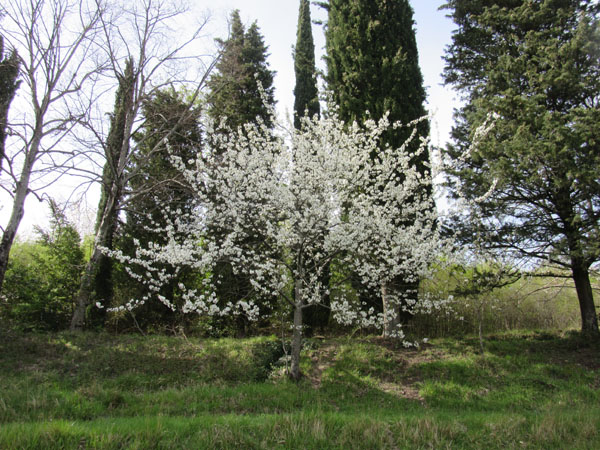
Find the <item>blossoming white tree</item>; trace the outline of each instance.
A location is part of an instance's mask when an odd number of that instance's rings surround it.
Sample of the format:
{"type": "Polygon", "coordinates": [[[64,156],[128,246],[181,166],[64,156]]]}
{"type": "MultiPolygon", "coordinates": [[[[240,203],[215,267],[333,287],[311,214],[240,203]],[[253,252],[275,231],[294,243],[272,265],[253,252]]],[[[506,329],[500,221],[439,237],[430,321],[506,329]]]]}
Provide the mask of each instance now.
{"type": "MultiPolygon", "coordinates": [[[[432,262],[438,258],[442,242],[435,226],[436,219],[424,186],[432,182],[416,170],[404,148],[381,147],[380,136],[391,124],[385,119],[347,126],[333,113],[323,118],[306,119],[301,130],[286,131],[287,135],[278,138],[264,125],[252,125],[227,133],[215,133],[208,127],[208,145],[193,162],[173,158],[196,196],[198,207],[193,215],[181,215],[162,231],[161,244],[150,244],[148,248],[138,248],[135,256],[112,253],[126,263],[130,274],[148,285],[150,294],[123,307],[130,308],[154,296],[174,309],[172,301],[160,295],[160,287],[183,265],[209,274],[217,262],[228,261],[237,273],[249,274],[257,294],[276,295],[293,308],[293,327],[291,377],[298,380],[304,308],[319,303],[331,287],[320,284],[322,269],[334,259],[357,273],[384,297],[384,314],[376,314],[340,294],[331,301],[332,316],[341,323],[384,327],[385,335],[404,337],[396,319],[402,293],[388,289],[390,281],[399,275],[427,276],[432,262]],[[258,230],[264,239],[259,248],[251,238],[258,230]]],[[[207,275],[205,289],[190,290],[183,286],[184,311],[215,315],[242,314],[255,319],[259,312],[252,302],[245,300],[219,307],[214,287],[220,281],[207,275]]]]}

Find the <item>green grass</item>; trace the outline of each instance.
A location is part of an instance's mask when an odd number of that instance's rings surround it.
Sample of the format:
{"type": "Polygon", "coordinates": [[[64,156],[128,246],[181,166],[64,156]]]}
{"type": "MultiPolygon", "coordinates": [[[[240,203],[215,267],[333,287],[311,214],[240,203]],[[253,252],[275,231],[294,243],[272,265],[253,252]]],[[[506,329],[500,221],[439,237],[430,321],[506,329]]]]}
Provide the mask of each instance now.
{"type": "Polygon", "coordinates": [[[577,336],[529,332],[486,336],[486,355],[479,355],[477,338],[435,340],[418,350],[408,350],[377,338],[334,338],[309,342],[303,353],[302,368],[306,376],[299,384],[288,381],[280,367],[270,366],[277,357],[279,346],[275,338],[201,340],[176,337],[96,334],[21,334],[0,332],[0,448],[140,448],[318,448],[600,448],[600,345],[587,343],[577,336]]]}

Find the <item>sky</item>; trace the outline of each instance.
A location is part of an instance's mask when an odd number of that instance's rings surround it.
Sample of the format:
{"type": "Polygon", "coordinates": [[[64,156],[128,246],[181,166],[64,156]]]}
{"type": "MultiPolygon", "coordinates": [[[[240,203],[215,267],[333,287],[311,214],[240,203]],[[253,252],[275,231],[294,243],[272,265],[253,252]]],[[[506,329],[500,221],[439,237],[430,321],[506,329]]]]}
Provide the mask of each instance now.
{"type": "MultiPolygon", "coordinates": [[[[293,69],[292,47],[295,43],[299,0],[223,0],[218,3],[218,8],[213,8],[211,14],[213,21],[223,27],[226,22],[229,11],[239,8],[243,22],[248,25],[256,21],[269,47],[270,55],[268,59],[272,69],[276,70],[275,86],[279,112],[285,113],[286,107],[290,112],[293,108],[293,92],[295,80],[293,69]]],[[[409,0],[413,9],[420,64],[428,94],[428,110],[434,114],[433,121],[432,141],[434,145],[444,145],[452,124],[453,109],[456,105],[455,94],[448,88],[441,86],[441,75],[444,65],[442,57],[446,46],[450,43],[451,34],[454,27],[452,21],[446,17],[446,11],[438,11],[439,6],[445,2],[441,0],[409,0]]],[[[324,52],[325,40],[322,26],[313,25],[313,34],[317,56],[317,65],[324,70],[325,66],[322,56],[324,52]]],[[[326,19],[326,13],[319,7],[311,5],[311,14],[313,19],[326,19]]]]}
{"type": "MultiPolygon", "coordinates": [[[[292,47],[295,43],[299,0],[221,0],[217,2],[205,0],[194,0],[192,13],[201,16],[208,12],[210,19],[206,32],[206,39],[211,40],[217,37],[227,37],[227,20],[232,9],[239,9],[244,23],[249,26],[255,20],[269,48],[268,61],[272,70],[276,70],[275,89],[278,112],[282,114],[290,113],[293,108],[293,91],[295,82],[292,53],[292,47]]],[[[444,0],[410,0],[413,8],[417,43],[419,52],[419,60],[428,96],[427,108],[432,114],[432,128],[431,141],[433,145],[442,146],[447,140],[452,124],[453,109],[458,105],[455,93],[449,88],[442,86],[441,74],[444,64],[442,59],[445,48],[450,42],[453,25],[452,21],[445,16],[446,12],[437,10],[444,0]]],[[[48,228],[47,206],[41,204],[31,195],[26,204],[25,216],[18,231],[21,236],[31,236],[34,225],[48,228]]],[[[84,234],[92,231],[99,187],[88,196],[89,205],[68,210],[68,216],[84,234]]],[[[325,40],[322,26],[313,25],[317,64],[320,69],[326,69],[323,59],[325,40]]],[[[326,13],[319,7],[312,5],[311,9],[312,19],[326,19],[326,13]]],[[[11,206],[5,202],[0,211],[0,224],[5,225],[11,206]]],[[[56,193],[57,200],[64,200],[66,195],[56,193]]],[[[4,196],[0,201],[4,202],[8,200],[4,196]]]]}

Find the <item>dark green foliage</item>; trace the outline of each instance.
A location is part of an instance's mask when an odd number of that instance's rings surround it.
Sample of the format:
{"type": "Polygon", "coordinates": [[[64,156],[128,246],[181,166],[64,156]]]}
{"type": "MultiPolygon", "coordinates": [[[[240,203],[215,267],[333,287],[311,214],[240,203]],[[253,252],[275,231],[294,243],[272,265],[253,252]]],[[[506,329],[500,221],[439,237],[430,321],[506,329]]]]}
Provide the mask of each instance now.
{"type": "MultiPolygon", "coordinates": [[[[115,97],[115,103],[113,112],[110,118],[110,126],[104,150],[106,161],[103,171],[101,197],[99,204],[96,223],[96,230],[98,229],[104,212],[111,206],[107,204],[110,190],[116,188],[117,181],[116,179],[119,173],[119,164],[122,163],[122,153],[128,154],[129,144],[129,137],[127,134],[127,121],[131,119],[130,114],[133,95],[134,84],[133,69],[133,61],[128,58],[125,68],[124,73],[118,77],[118,88],[115,97]]],[[[116,222],[116,218],[111,221],[116,222]]]]}
{"type": "MultiPolygon", "coordinates": [[[[121,227],[118,247],[127,254],[135,254],[135,246],[146,248],[149,242],[163,243],[164,235],[158,232],[184,214],[189,213],[194,207],[193,197],[182,175],[171,163],[170,156],[176,156],[185,161],[195,158],[202,145],[202,130],[200,124],[200,108],[196,105],[190,104],[184,93],[176,92],[171,89],[157,92],[142,105],[143,125],[140,131],[134,135],[137,150],[128,172],[132,174],[126,189],[132,194],[126,206],[126,221],[121,227]]],[[[159,302],[150,302],[136,309],[137,324],[143,328],[173,326],[184,321],[183,314],[174,312],[159,302]]],[[[140,298],[146,293],[146,288],[136,282],[124,272],[123,268],[119,266],[115,276],[117,295],[115,302],[120,304],[135,298],[140,298]]],[[[177,305],[178,283],[197,283],[198,276],[188,272],[178,274],[160,293],[177,305]]],[[[125,322],[130,321],[132,317],[125,317],[125,322]]]]}
{"type": "MultiPolygon", "coordinates": [[[[142,242],[147,242],[150,238],[148,228],[161,228],[181,214],[191,211],[194,205],[192,196],[182,175],[171,163],[171,156],[180,157],[184,162],[195,158],[202,146],[202,131],[200,123],[200,107],[190,103],[184,92],[165,90],[157,92],[142,105],[142,113],[144,122],[140,131],[134,135],[137,151],[132,160],[129,172],[133,174],[129,181],[128,187],[131,197],[127,205],[127,224],[124,231],[142,242]]],[[[157,238],[152,233],[152,240],[157,238]]]]}
{"type": "Polygon", "coordinates": [[[77,289],[84,263],[83,252],[80,247],[80,237],[77,231],[68,221],[55,203],[51,201],[51,228],[48,232],[38,228],[39,238],[36,242],[19,243],[13,247],[4,285],[1,314],[18,328],[34,330],[60,330],[68,327],[73,308],[73,296],[77,289]]]}
{"type": "Polygon", "coordinates": [[[294,93],[294,124],[296,128],[300,128],[301,119],[305,114],[309,117],[320,114],[320,109],[316,76],[315,61],[315,50],[312,32],[312,28],[310,10],[310,2],[307,0],[301,0],[300,3],[297,34],[297,39],[294,54],[294,63],[296,82],[294,93]]]}
{"type": "MultiPolygon", "coordinates": [[[[246,30],[241,20],[239,10],[234,10],[231,15],[231,28],[229,37],[226,41],[218,40],[222,52],[220,61],[216,66],[216,71],[209,80],[208,113],[219,125],[223,120],[226,127],[235,130],[247,123],[255,123],[260,120],[268,127],[272,126],[270,107],[275,105],[273,81],[274,72],[270,70],[267,60],[267,48],[256,22],[246,30]],[[260,92],[259,82],[264,92],[264,99],[260,92]]],[[[249,279],[234,273],[231,264],[223,263],[217,266],[214,276],[220,282],[216,293],[222,305],[240,300],[253,298],[255,294],[249,279]]],[[[235,318],[218,320],[220,327],[235,328],[238,335],[245,335],[250,325],[246,318],[239,316],[235,318]]],[[[254,299],[261,309],[261,315],[268,314],[272,308],[270,304],[273,299],[254,299]]],[[[262,238],[257,234],[252,240],[255,247],[261,247],[262,238]]],[[[227,133],[227,130],[217,130],[217,134],[221,132],[227,133]]],[[[220,151],[217,147],[212,151],[220,151]]],[[[211,230],[213,234],[218,230],[211,230]]]]}
{"type": "Polygon", "coordinates": [[[8,114],[9,108],[21,81],[17,81],[19,74],[19,67],[18,56],[15,50],[11,51],[8,57],[5,53],[4,46],[4,39],[0,35],[0,170],[5,156],[5,145],[8,122],[8,114]]]}
{"type": "MultiPolygon", "coordinates": [[[[110,121],[110,126],[104,150],[106,158],[102,176],[101,195],[98,207],[96,226],[96,234],[101,227],[106,227],[102,240],[96,244],[113,250],[113,242],[119,220],[119,211],[118,204],[121,200],[123,195],[122,165],[129,152],[129,141],[128,124],[131,120],[134,85],[133,61],[128,58],[123,75],[119,76],[114,109],[110,121]]],[[[110,305],[114,292],[113,271],[113,261],[103,253],[99,258],[94,268],[92,299],[94,303],[98,302],[104,306],[110,305]]],[[[103,325],[106,316],[105,309],[92,307],[89,312],[89,322],[93,325],[103,325]]]]}
{"type": "Polygon", "coordinates": [[[210,116],[218,122],[224,119],[227,126],[234,129],[248,122],[255,122],[258,117],[270,126],[271,118],[260,94],[258,82],[262,85],[266,95],[267,104],[274,105],[274,91],[273,82],[274,72],[269,69],[267,58],[267,47],[256,23],[254,23],[246,30],[241,21],[239,10],[234,10],[231,16],[231,29],[229,38],[225,41],[218,40],[222,52],[220,60],[216,66],[216,71],[211,77],[208,83],[210,94],[208,99],[210,116]]]}
{"type": "Polygon", "coordinates": [[[579,298],[582,316],[582,327],[587,333],[599,335],[589,275],[590,266],[600,259],[600,106],[600,30],[597,4],[589,1],[557,0],[542,2],[519,0],[496,2],[454,0],[445,5],[459,27],[446,56],[445,79],[465,96],[466,104],[459,114],[459,120],[453,131],[453,143],[446,152],[456,163],[450,172],[452,186],[459,185],[458,192],[470,199],[483,198],[473,205],[472,216],[481,217],[479,221],[463,224],[467,241],[477,234],[469,226],[477,226],[487,238],[488,247],[514,252],[519,256],[537,259],[550,267],[567,268],[572,272],[579,298]],[[471,145],[477,128],[485,123],[491,113],[497,114],[494,129],[471,150],[469,159],[462,156],[471,145]]]}
{"type": "MultiPolygon", "coordinates": [[[[328,11],[328,20],[326,32],[327,62],[327,82],[342,119],[348,122],[362,122],[370,117],[377,120],[387,113],[390,121],[407,124],[426,115],[425,103],[426,97],[421,71],[418,62],[418,53],[415,36],[412,8],[407,0],[390,1],[386,0],[359,0],[353,1],[331,0],[325,5],[328,11]]],[[[382,144],[397,148],[404,144],[413,131],[412,127],[391,128],[382,135],[382,144]]],[[[362,301],[381,311],[380,295],[363,285],[355,275],[352,284],[359,293],[362,301]]],[[[401,291],[405,296],[415,297],[418,283],[406,281],[412,277],[408,273],[406,279],[393,279],[393,289],[401,291]]],[[[417,124],[417,135],[408,148],[415,152],[420,144],[420,138],[426,138],[429,133],[429,121],[423,120],[417,124]]],[[[429,155],[426,151],[415,155],[413,162],[423,174],[428,174],[429,155]]]]}
{"type": "Polygon", "coordinates": [[[282,342],[278,340],[265,340],[258,343],[253,347],[253,355],[256,367],[257,366],[255,380],[258,381],[265,381],[273,371],[277,363],[285,354],[282,342]]]}
{"type": "MultiPolygon", "coordinates": [[[[360,123],[366,119],[366,114],[377,120],[389,111],[389,121],[400,121],[405,124],[426,115],[424,104],[426,97],[421,71],[418,62],[418,54],[415,36],[412,8],[407,0],[358,0],[354,1],[330,0],[328,7],[329,12],[326,35],[327,43],[327,82],[339,110],[342,119],[349,122],[356,121],[360,123]]],[[[394,148],[402,145],[411,133],[410,129],[389,129],[383,140],[394,148]]],[[[423,120],[418,127],[419,136],[426,137],[429,131],[429,123],[423,120]]],[[[419,156],[419,161],[428,161],[428,154],[419,156]]]]}

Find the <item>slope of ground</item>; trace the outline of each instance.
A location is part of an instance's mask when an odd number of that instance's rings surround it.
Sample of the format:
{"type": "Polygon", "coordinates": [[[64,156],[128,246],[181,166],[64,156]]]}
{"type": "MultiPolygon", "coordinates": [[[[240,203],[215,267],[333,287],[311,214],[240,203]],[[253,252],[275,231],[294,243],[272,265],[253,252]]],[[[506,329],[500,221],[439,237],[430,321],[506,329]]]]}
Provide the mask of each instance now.
{"type": "Polygon", "coordinates": [[[176,337],[93,334],[21,334],[0,332],[0,448],[319,448],[600,448],[600,346],[589,344],[576,335],[527,332],[487,337],[485,354],[480,356],[476,338],[434,340],[418,349],[409,350],[378,338],[330,338],[308,341],[303,353],[302,369],[306,377],[298,384],[285,378],[281,346],[274,337],[209,340],[176,337]]]}

